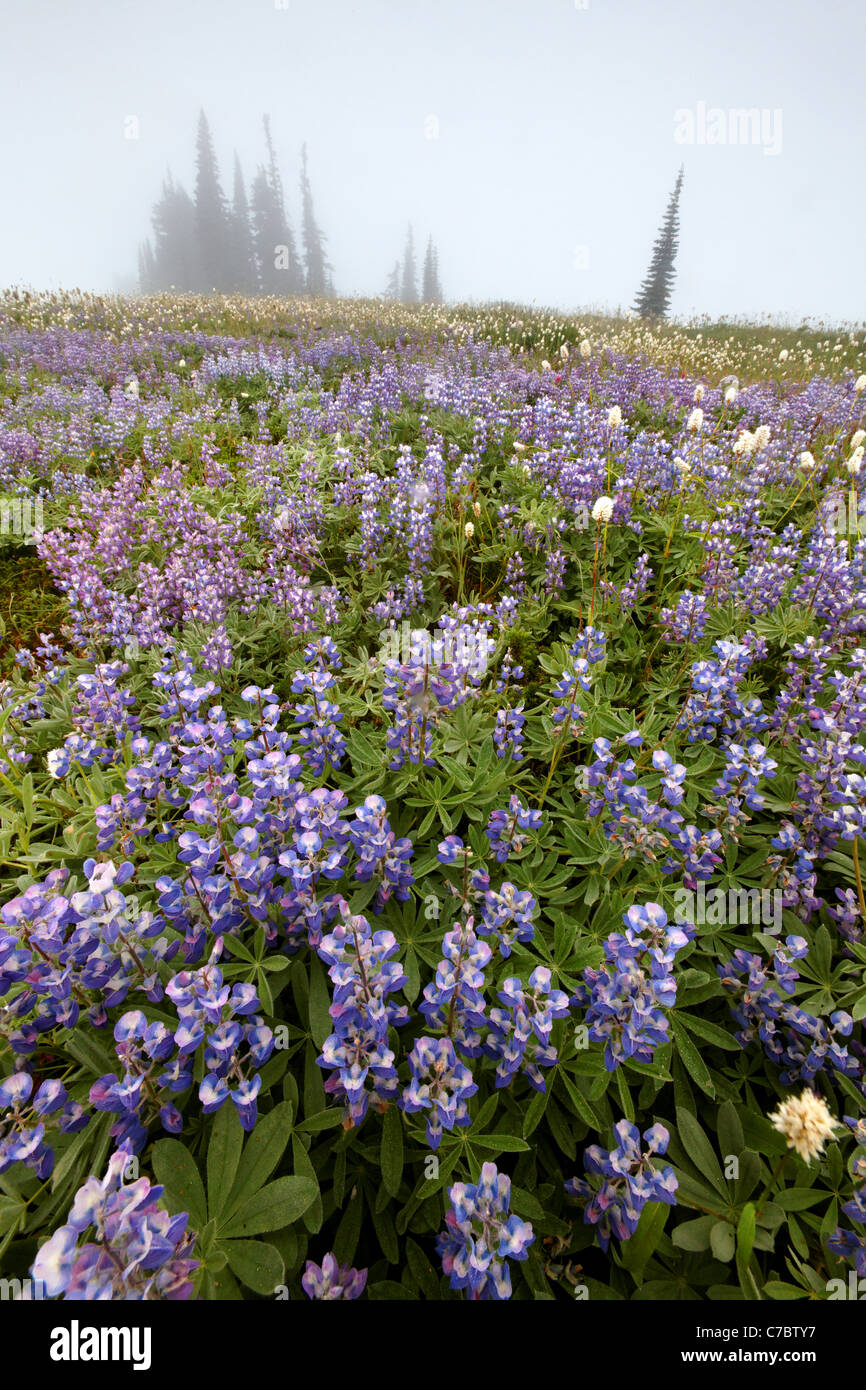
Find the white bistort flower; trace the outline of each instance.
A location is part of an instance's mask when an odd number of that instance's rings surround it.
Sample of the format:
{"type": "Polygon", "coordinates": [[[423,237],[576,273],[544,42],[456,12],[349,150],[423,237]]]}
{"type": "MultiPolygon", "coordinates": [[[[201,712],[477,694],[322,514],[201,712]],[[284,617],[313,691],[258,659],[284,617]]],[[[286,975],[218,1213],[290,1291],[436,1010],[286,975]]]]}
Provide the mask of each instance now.
{"type": "Polygon", "coordinates": [[[792,1096],[785,1100],[769,1118],[775,1129],[784,1135],[789,1148],[793,1148],[806,1163],[822,1154],[825,1143],[832,1138],[837,1124],[822,1097],[806,1087],[800,1096],[792,1096]]]}
{"type": "Polygon", "coordinates": [[[699,383],[695,388],[694,397],[695,404],[700,404],[704,397],[705,393],[705,389],[704,385],[699,383]]]}
{"type": "Polygon", "coordinates": [[[597,499],[592,508],[591,514],[593,521],[608,523],[612,518],[614,507],[614,503],[613,499],[607,496],[602,496],[597,499]]]}
{"type": "Polygon", "coordinates": [[[816,466],[813,454],[809,451],[803,451],[799,457],[799,463],[804,468],[810,469],[816,466]]]}
{"type": "Polygon", "coordinates": [[[733,451],[735,455],[739,457],[744,456],[749,457],[754,452],[756,444],[755,435],[747,430],[743,430],[733,445],[733,451]]]}
{"type": "Polygon", "coordinates": [[[610,428],[615,428],[622,424],[622,413],[619,405],[615,405],[608,411],[607,423],[610,428]]]}
{"type": "Polygon", "coordinates": [[[692,432],[698,432],[702,429],[704,417],[702,409],[698,407],[694,408],[689,416],[687,423],[687,429],[692,432]]]}
{"type": "Polygon", "coordinates": [[[765,425],[759,425],[754,433],[755,447],[756,452],[766,447],[770,440],[771,434],[770,428],[765,425]]]}
{"type": "Polygon", "coordinates": [[[852,449],[855,449],[863,443],[866,439],[866,431],[859,429],[852,435],[850,442],[852,449]]]}
{"type": "Polygon", "coordinates": [[[855,382],[854,389],[856,393],[860,393],[866,390],[866,374],[859,376],[855,382]]]}
{"type": "Polygon", "coordinates": [[[471,539],[473,537],[475,528],[472,522],[470,521],[465,523],[464,529],[464,533],[467,540],[471,539]]]}
{"type": "Polygon", "coordinates": [[[845,465],[847,470],[852,476],[860,474],[864,453],[864,448],[861,444],[854,451],[849,459],[847,460],[845,465]]]}
{"type": "Polygon", "coordinates": [[[733,403],[736,399],[739,392],[735,386],[731,385],[725,390],[724,399],[727,404],[733,403]]]}
{"type": "Polygon", "coordinates": [[[588,340],[585,339],[581,341],[579,349],[580,355],[583,359],[587,359],[591,354],[591,346],[588,340]]]}

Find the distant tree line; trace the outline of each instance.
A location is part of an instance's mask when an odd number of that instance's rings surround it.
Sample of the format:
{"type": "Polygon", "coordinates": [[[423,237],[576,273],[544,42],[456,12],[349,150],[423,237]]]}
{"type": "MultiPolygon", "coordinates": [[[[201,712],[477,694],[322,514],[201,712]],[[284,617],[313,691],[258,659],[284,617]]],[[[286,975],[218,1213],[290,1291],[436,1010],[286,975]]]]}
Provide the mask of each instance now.
{"type": "Polygon", "coordinates": [[[267,161],[258,167],[248,195],[240,162],[235,154],[231,200],[224,194],[207,118],[201,111],[196,144],[196,176],[193,197],[168,174],[152,214],[153,236],[142,244],[139,255],[139,277],[143,292],[167,289],[207,293],[211,291],[316,296],[333,296],[332,268],[325,252],[326,239],[315,218],[305,145],[302,149],[300,185],[300,245],[296,242],[277,165],[268,117],[263,118],[267,161]]]}
{"type": "Polygon", "coordinates": [[[435,303],[442,302],[443,296],[439,272],[438,253],[431,236],[428,240],[421,275],[421,281],[419,290],[417,263],[414,245],[413,231],[410,223],[402,259],[396,260],[389,276],[385,292],[386,298],[411,303],[422,301],[435,303]]]}
{"type": "MultiPolygon", "coordinates": [[[[198,121],[195,186],[192,195],[168,173],[152,212],[152,233],[139,250],[139,282],[144,293],[170,289],[206,294],[213,291],[292,296],[334,296],[333,270],[326,253],[326,238],[316,219],[305,144],[301,151],[299,236],[295,236],[276,159],[268,116],[263,117],[266,159],[258,168],[248,192],[239,158],[235,154],[231,199],[224,193],[208,121],[203,110],[198,121]]],[[[411,225],[402,261],[397,262],[385,294],[405,302],[442,301],[437,251],[429,238],[419,282],[411,225]]]]}

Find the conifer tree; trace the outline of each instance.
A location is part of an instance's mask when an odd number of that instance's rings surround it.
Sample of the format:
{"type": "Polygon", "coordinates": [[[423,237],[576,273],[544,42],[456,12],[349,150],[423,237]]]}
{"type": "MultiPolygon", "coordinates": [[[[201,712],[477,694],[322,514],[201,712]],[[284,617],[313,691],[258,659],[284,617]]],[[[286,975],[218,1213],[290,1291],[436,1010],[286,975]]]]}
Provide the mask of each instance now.
{"type": "Polygon", "coordinates": [[[263,120],[268,158],[268,165],[264,175],[264,184],[258,180],[258,198],[253,198],[253,214],[254,230],[257,225],[256,247],[260,285],[264,292],[281,295],[296,295],[304,292],[304,274],[286,209],[282,181],[276,159],[268,115],[263,120]]]}
{"type": "Polygon", "coordinates": [[[207,119],[202,109],[198,121],[195,197],[195,226],[197,275],[195,288],[205,293],[224,288],[230,278],[230,233],[227,202],[220,183],[217,163],[207,119]]]}
{"type": "Polygon", "coordinates": [[[400,261],[398,257],[394,264],[387,281],[385,293],[386,298],[392,300],[396,300],[400,299],[401,271],[400,261]]]}
{"type": "Polygon", "coordinates": [[[248,202],[240,160],[235,152],[232,208],[230,213],[231,289],[244,294],[255,293],[258,286],[248,202]]]}
{"type": "Polygon", "coordinates": [[[679,233],[679,200],[683,177],[683,170],[681,166],[660,231],[653,248],[649,269],[638,293],[634,309],[643,318],[665,318],[670,302],[675,274],[674,264],[678,247],[679,233]]]}
{"type": "Polygon", "coordinates": [[[400,298],[404,303],[414,303],[418,301],[417,275],[412,228],[410,223],[408,228],[402,268],[400,298]]]}
{"type": "Polygon", "coordinates": [[[308,177],[306,143],[302,148],[300,191],[301,195],[301,229],[304,269],[304,286],[307,294],[315,297],[327,295],[332,289],[329,272],[331,268],[325,256],[324,243],[325,239],[315,219],[310,181],[308,177]]]}
{"type": "Polygon", "coordinates": [[[438,253],[431,236],[427,242],[422,278],[422,299],[426,302],[437,303],[442,301],[442,293],[438,269],[438,253]]]}
{"type": "Polygon", "coordinates": [[[149,238],[140,245],[138,258],[139,272],[139,286],[142,293],[149,294],[160,288],[157,282],[156,265],[152,244],[149,238]]]}
{"type": "Polygon", "coordinates": [[[182,185],[176,184],[169,171],[164,181],[161,195],[154,207],[152,217],[154,236],[153,253],[149,268],[152,289],[174,289],[180,292],[194,290],[199,282],[195,212],[194,204],[182,185]]]}

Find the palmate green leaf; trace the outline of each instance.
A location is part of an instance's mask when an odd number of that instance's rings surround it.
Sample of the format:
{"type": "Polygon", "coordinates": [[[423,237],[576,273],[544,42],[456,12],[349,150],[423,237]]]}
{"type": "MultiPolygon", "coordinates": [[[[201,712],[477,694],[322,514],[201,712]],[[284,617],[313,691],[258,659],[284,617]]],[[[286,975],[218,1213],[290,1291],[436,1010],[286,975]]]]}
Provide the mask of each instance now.
{"type": "Polygon", "coordinates": [[[379,1280],[376,1284],[366,1286],[366,1296],[375,1301],[418,1301],[417,1296],[403,1285],[391,1280],[379,1280]]]}
{"type": "Polygon", "coordinates": [[[686,1152],[700,1174],[708,1180],[724,1200],[728,1200],[728,1188],[714,1150],[708,1138],[696,1118],[686,1109],[677,1106],[676,1115],[678,1136],[686,1152]]]}
{"type": "Polygon", "coordinates": [[[152,1152],[152,1165],[157,1181],[165,1188],[164,1201],[173,1213],[185,1211],[189,1213],[191,1230],[199,1230],[207,1223],[207,1205],[204,1188],[197,1166],[189,1151],[178,1139],[164,1138],[154,1144],[152,1152]]]}
{"type": "Polygon", "coordinates": [[[489,1134],[471,1135],[471,1144],[486,1149],[497,1154],[503,1152],[522,1152],[529,1151],[531,1147],[524,1139],[511,1135],[489,1134]]]}
{"type": "Polygon", "coordinates": [[[331,998],[327,980],[322,963],[317,956],[312,956],[309,963],[309,1024],[314,1043],[320,1048],[333,1031],[334,1026],[329,1011],[331,998]]]}
{"type": "Polygon", "coordinates": [[[350,1193],[348,1202],[346,1203],[334,1238],[333,1251],[339,1264],[352,1264],[360,1237],[365,1203],[360,1187],[350,1193]]]}
{"type": "Polygon", "coordinates": [[[291,1176],[277,1179],[259,1190],[250,1198],[226,1221],[220,1223],[218,1231],[220,1240],[260,1234],[278,1230],[300,1218],[312,1206],[319,1194],[318,1183],[310,1177],[291,1176]]]}
{"type": "Polygon", "coordinates": [[[722,1156],[738,1156],[742,1151],[745,1145],[743,1129],[735,1105],[730,1101],[726,1101],[719,1107],[717,1119],[719,1144],[722,1156]]]}
{"type": "Polygon", "coordinates": [[[392,1197],[398,1196],[402,1180],[403,1166],[403,1121],[401,1113],[395,1106],[390,1106],[384,1115],[380,1151],[380,1163],[383,1186],[392,1197]]]}
{"type": "Polygon", "coordinates": [[[225,1253],[228,1265],[236,1277],[246,1286],[261,1295],[274,1295],[278,1287],[284,1283],[285,1275],[284,1261],[280,1253],[273,1245],[258,1240],[232,1239],[220,1241],[220,1247],[225,1253]]]}
{"type": "Polygon", "coordinates": [[[283,1101],[265,1116],[259,1119],[253,1131],[248,1135],[232,1187],[219,1212],[221,1218],[227,1218],[263,1186],[278,1164],[291,1136],[293,1108],[289,1102],[283,1101]]]}
{"type": "Polygon", "coordinates": [[[236,1108],[231,1102],[222,1106],[214,1118],[207,1150],[208,1216],[212,1219],[218,1218],[227,1202],[235,1181],[243,1147],[244,1133],[236,1108]]]}
{"type": "Polygon", "coordinates": [[[677,1010],[675,1015],[677,1022],[683,1025],[700,1038],[723,1050],[740,1052],[740,1045],[731,1034],[712,1022],[681,1010],[677,1010]]]}
{"type": "Polygon", "coordinates": [[[642,1281],[643,1273],[659,1244],[671,1209],[667,1204],[659,1202],[648,1202],[643,1208],[636,1230],[629,1240],[621,1244],[621,1259],[624,1266],[638,1283],[642,1281]]]}
{"type": "Polygon", "coordinates": [[[700,1088],[711,1098],[715,1098],[716,1090],[708,1069],[695,1045],[689,1037],[685,1029],[672,1014],[670,1022],[677,1052],[688,1073],[700,1088]]]}
{"type": "MultiPolygon", "coordinates": [[[[299,1135],[295,1133],[292,1137],[293,1161],[295,1173],[308,1178],[318,1186],[318,1176],[307,1151],[299,1135]]],[[[323,1203],[319,1192],[316,1199],[302,1215],[303,1223],[309,1233],[314,1234],[320,1230],[323,1220],[323,1203]]]]}
{"type": "Polygon", "coordinates": [[[823,1200],[829,1200],[831,1193],[822,1188],[816,1189],[799,1187],[793,1187],[774,1194],[773,1201],[786,1212],[805,1210],[816,1205],[823,1200]]]}
{"type": "Polygon", "coordinates": [[[381,1249],[387,1261],[393,1265],[399,1265],[401,1259],[400,1246],[391,1212],[388,1206],[379,1211],[378,1204],[373,1204],[370,1210],[372,1223],[381,1249]]]}

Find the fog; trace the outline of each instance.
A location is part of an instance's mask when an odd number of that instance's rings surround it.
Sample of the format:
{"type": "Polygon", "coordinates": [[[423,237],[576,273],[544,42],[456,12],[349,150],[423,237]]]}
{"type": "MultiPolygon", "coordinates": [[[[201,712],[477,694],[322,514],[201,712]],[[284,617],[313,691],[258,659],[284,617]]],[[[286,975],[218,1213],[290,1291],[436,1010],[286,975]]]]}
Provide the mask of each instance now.
{"type": "Polygon", "coordinates": [[[208,115],[224,189],[230,195],[235,150],[249,183],[265,156],[261,116],[268,112],[295,233],[298,229],[300,148],[306,140],[313,197],[339,294],[381,294],[411,222],[420,259],[428,235],[435,240],[445,298],[627,308],[635,298],[680,164],[685,168],[673,313],[866,319],[863,65],[866,13],[862,0],[730,0],[363,0],[0,0],[0,105],[4,206],[0,227],[0,284],[111,290],[137,288],[138,253],[167,170],[193,193],[198,110],[208,115]]]}

